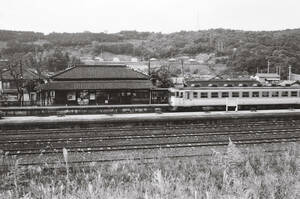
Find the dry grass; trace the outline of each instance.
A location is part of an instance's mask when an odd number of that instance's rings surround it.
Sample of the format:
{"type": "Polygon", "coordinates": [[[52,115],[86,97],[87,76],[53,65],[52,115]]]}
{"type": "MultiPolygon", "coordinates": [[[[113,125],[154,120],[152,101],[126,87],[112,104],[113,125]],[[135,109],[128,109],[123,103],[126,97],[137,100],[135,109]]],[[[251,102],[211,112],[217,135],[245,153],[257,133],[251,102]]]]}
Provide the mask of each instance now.
{"type": "MultiPolygon", "coordinates": [[[[219,152],[215,151],[210,159],[204,161],[199,158],[184,160],[159,159],[153,163],[149,163],[145,164],[138,161],[134,161],[107,163],[97,165],[93,163],[85,167],[69,167],[68,162],[68,156],[66,151],[64,151],[64,159],[62,165],[58,165],[55,169],[51,168],[46,164],[43,166],[35,166],[23,167],[19,165],[17,160],[13,160],[13,165],[9,165],[9,172],[2,172],[0,180],[0,198],[92,198],[103,198],[107,199],[114,198],[127,198],[148,199],[152,198],[217,199],[249,199],[262,198],[279,199],[283,198],[292,199],[300,198],[299,151],[299,144],[290,145],[289,150],[283,154],[265,154],[255,148],[249,148],[247,153],[242,153],[234,144],[230,143],[227,148],[227,152],[225,156],[219,152]]],[[[3,161],[4,153],[0,161],[3,161]]]]}

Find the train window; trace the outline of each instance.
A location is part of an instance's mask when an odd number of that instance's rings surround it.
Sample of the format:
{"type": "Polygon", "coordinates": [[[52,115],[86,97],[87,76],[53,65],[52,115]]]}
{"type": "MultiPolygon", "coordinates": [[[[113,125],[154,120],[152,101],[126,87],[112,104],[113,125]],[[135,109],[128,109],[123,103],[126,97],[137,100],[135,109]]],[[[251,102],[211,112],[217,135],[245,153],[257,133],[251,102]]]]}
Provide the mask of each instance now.
{"type": "Polygon", "coordinates": [[[176,96],[178,99],[179,96],[179,92],[176,92],[176,96]]]}
{"type": "Polygon", "coordinates": [[[183,92],[180,92],[180,98],[183,98],[183,92]]]}
{"type": "Polygon", "coordinates": [[[219,96],[218,92],[212,92],[211,94],[211,98],[218,98],[219,96]]]}
{"type": "Polygon", "coordinates": [[[193,98],[198,98],[198,93],[197,92],[193,92],[193,98]]]}
{"type": "Polygon", "coordinates": [[[282,91],[281,96],[284,97],[288,97],[288,91],[282,91]]]}
{"type": "Polygon", "coordinates": [[[252,92],[252,97],[259,97],[259,92],[255,91],[256,92],[252,92]]]}
{"type": "Polygon", "coordinates": [[[206,92],[201,92],[201,93],[200,97],[203,98],[208,98],[208,93],[206,92]]]}
{"type": "Polygon", "coordinates": [[[249,97],[249,92],[242,92],[242,97],[249,97]]]}
{"type": "MultiPolygon", "coordinates": [[[[171,96],[176,96],[175,92],[171,92],[171,96]]],[[[134,94],[134,96],[135,96],[135,95],[134,94]]]]}
{"type": "Polygon", "coordinates": [[[221,94],[222,98],[226,98],[229,97],[229,93],[227,92],[222,92],[222,96],[221,94]]]}
{"type": "Polygon", "coordinates": [[[263,91],[262,93],[262,97],[269,97],[269,92],[267,91],[263,91]]]}
{"type": "Polygon", "coordinates": [[[232,92],[232,97],[239,97],[239,92],[232,92]]]}
{"type": "Polygon", "coordinates": [[[291,97],[297,97],[297,93],[298,95],[297,91],[291,91],[291,97]]]}
{"type": "Polygon", "coordinates": [[[279,92],[277,91],[273,91],[271,95],[273,97],[278,97],[279,96],[279,92]]]}

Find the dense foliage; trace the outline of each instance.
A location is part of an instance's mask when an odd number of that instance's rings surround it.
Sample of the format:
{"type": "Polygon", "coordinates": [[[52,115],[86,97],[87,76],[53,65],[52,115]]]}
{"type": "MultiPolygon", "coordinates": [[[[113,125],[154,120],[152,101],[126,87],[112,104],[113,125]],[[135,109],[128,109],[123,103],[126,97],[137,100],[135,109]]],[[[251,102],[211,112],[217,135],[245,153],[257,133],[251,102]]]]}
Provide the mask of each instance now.
{"type": "Polygon", "coordinates": [[[0,42],[7,42],[5,47],[0,48],[2,56],[17,52],[32,52],[37,49],[40,51],[60,48],[67,49],[87,49],[87,52],[96,56],[103,52],[110,52],[114,54],[120,54],[136,56],[143,58],[155,57],[158,58],[166,58],[184,55],[194,56],[200,53],[209,53],[213,52],[219,55],[224,55],[229,57],[226,62],[228,66],[240,71],[246,71],[253,73],[266,67],[267,59],[270,63],[271,71],[275,73],[275,69],[280,67],[285,75],[288,65],[292,65],[295,72],[300,73],[300,29],[276,31],[246,31],[219,29],[195,31],[184,31],[168,34],[148,32],[126,31],[122,31],[114,34],[85,32],[81,33],[51,33],[47,35],[42,33],[13,31],[0,30],[0,42]]]}

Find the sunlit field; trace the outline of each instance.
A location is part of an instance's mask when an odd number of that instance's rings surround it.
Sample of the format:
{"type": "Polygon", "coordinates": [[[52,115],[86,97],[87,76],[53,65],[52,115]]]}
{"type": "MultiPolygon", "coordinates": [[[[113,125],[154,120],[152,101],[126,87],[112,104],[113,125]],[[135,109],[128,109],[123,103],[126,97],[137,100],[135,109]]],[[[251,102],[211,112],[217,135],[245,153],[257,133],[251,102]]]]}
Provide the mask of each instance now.
{"type": "Polygon", "coordinates": [[[225,151],[213,151],[212,156],[207,158],[198,157],[185,159],[163,159],[159,158],[153,161],[129,160],[120,162],[90,163],[83,166],[74,166],[69,163],[67,150],[64,150],[63,157],[61,164],[36,166],[21,166],[18,159],[8,161],[6,155],[2,153],[0,159],[2,167],[0,181],[0,198],[101,198],[108,199],[113,198],[148,199],[152,198],[217,199],[249,199],[262,198],[279,199],[283,198],[293,199],[300,198],[300,178],[299,169],[300,165],[299,154],[299,144],[289,144],[286,151],[281,153],[271,153],[262,152],[259,147],[249,147],[241,152],[239,147],[230,142],[225,151]]]}

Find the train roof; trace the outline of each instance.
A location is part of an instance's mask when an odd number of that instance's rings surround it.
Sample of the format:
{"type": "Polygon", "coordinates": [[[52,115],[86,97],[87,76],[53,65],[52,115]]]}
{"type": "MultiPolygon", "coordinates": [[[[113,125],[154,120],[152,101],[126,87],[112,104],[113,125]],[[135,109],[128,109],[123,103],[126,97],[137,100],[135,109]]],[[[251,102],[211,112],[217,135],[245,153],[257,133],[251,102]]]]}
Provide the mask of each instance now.
{"type": "Polygon", "coordinates": [[[175,88],[171,88],[171,90],[263,90],[267,89],[271,90],[286,89],[300,89],[300,87],[299,86],[295,87],[289,86],[291,87],[283,87],[275,86],[277,87],[267,86],[269,87],[263,86],[265,87],[191,87],[175,88]]]}
{"type": "Polygon", "coordinates": [[[262,84],[258,81],[254,80],[228,80],[218,79],[214,79],[212,80],[208,80],[186,81],[186,85],[189,87],[194,87],[192,86],[199,87],[210,87],[210,85],[212,85],[216,87],[225,87],[227,86],[236,87],[240,85],[252,86],[255,84],[260,85],[258,84],[262,84]]]}

